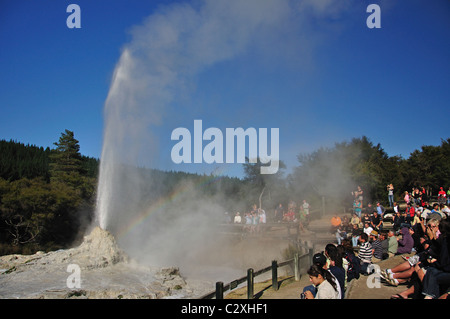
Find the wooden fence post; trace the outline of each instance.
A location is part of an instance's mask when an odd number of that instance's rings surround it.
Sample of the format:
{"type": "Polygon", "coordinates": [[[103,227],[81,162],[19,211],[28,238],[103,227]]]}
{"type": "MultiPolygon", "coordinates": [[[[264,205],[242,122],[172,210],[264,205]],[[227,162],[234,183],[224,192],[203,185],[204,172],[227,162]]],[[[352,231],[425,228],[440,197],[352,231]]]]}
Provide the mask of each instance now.
{"type": "Polygon", "coordinates": [[[216,299],[223,299],[224,293],[224,286],[223,282],[216,282],[216,299]]]}
{"type": "Polygon", "coordinates": [[[325,215],[325,196],[322,196],[322,216],[320,217],[324,217],[325,215]]]}
{"type": "Polygon", "coordinates": [[[276,260],[273,260],[272,263],[272,287],[276,292],[278,289],[278,265],[276,260]]]}
{"type": "Polygon", "coordinates": [[[297,251],[294,255],[294,269],[295,281],[299,281],[300,280],[299,267],[299,256],[297,251]]]}
{"type": "Polygon", "coordinates": [[[251,268],[250,267],[247,271],[247,299],[253,299],[254,293],[254,274],[253,276],[254,270],[251,268]]]}
{"type": "Polygon", "coordinates": [[[314,249],[313,248],[309,248],[309,259],[308,263],[309,263],[307,267],[308,268],[313,264],[312,260],[313,260],[314,253],[314,249]]]}

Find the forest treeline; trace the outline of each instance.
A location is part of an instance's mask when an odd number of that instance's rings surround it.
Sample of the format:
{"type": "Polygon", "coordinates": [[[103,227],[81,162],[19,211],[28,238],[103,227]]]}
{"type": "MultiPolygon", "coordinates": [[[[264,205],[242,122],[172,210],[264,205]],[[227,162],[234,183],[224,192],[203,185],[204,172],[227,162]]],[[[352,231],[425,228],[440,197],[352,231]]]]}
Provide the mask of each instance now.
{"type": "MultiPolygon", "coordinates": [[[[205,196],[216,199],[228,212],[245,211],[255,204],[270,212],[279,203],[287,204],[291,200],[299,202],[305,198],[317,208],[325,197],[329,207],[351,206],[351,193],[359,184],[365,192],[365,200],[387,202],[387,184],[394,184],[396,197],[399,198],[404,191],[420,186],[435,194],[441,186],[447,189],[450,185],[450,139],[442,140],[439,146],[423,146],[411,153],[409,157],[389,156],[380,145],[375,145],[365,136],[336,144],[332,147],[319,149],[311,153],[298,153],[298,165],[287,175],[284,164],[280,163],[280,171],[272,175],[260,175],[261,162],[244,164],[244,178],[205,175],[141,168],[142,172],[159,181],[158,196],[172,193],[183,182],[188,182],[205,196]]],[[[15,253],[33,253],[39,250],[47,251],[67,247],[82,236],[94,217],[97,181],[99,169],[99,159],[81,155],[79,143],[72,131],[65,130],[53,149],[28,145],[15,141],[0,141],[0,255],[15,253]]]]}

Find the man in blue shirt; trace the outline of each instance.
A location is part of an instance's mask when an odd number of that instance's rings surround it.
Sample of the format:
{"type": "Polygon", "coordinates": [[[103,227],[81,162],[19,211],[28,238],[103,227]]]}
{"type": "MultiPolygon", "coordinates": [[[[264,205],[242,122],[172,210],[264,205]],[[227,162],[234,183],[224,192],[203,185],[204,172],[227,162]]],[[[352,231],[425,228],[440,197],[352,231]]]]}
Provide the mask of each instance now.
{"type": "Polygon", "coordinates": [[[383,217],[384,212],[385,214],[386,209],[382,206],[380,202],[377,202],[377,210],[378,214],[382,219],[383,217]]]}

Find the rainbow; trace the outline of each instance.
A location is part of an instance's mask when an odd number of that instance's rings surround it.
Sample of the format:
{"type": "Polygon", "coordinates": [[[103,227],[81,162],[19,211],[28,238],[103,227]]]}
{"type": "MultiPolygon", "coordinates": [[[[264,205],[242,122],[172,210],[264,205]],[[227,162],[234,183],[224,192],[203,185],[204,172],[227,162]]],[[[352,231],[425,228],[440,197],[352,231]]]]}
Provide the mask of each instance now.
{"type": "MultiPolygon", "coordinates": [[[[172,192],[165,196],[161,197],[151,205],[135,216],[127,223],[118,230],[115,236],[119,239],[127,234],[133,229],[144,222],[145,220],[153,214],[166,208],[170,204],[175,202],[181,198],[183,194],[187,193],[192,188],[192,184],[187,183],[187,184],[180,187],[176,187],[172,192]]],[[[222,171],[217,171],[216,169],[215,174],[211,175],[204,175],[200,177],[198,181],[194,185],[195,187],[200,186],[198,187],[204,186],[215,183],[225,177],[222,171]]]]}

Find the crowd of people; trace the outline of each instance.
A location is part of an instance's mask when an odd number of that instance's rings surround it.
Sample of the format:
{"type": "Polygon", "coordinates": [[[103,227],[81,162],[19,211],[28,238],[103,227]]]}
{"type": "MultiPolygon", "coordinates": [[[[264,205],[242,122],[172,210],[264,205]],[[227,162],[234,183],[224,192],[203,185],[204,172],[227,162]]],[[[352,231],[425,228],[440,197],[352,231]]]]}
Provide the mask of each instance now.
{"type": "Polygon", "coordinates": [[[392,299],[421,298],[429,299],[440,298],[447,298],[450,290],[450,211],[448,207],[448,194],[441,188],[436,203],[429,205],[428,199],[418,187],[411,193],[405,192],[405,204],[402,209],[394,200],[392,183],[387,188],[390,208],[388,212],[379,201],[374,207],[369,203],[363,207],[363,192],[360,187],[353,193],[354,197],[352,216],[332,216],[331,221],[332,232],[336,234],[337,244],[327,244],[324,252],[314,255],[313,264],[308,272],[312,285],[304,288],[301,298],[310,299],[337,299],[344,298],[347,285],[352,279],[357,279],[362,275],[368,275],[375,271],[373,264],[397,255],[402,255],[404,262],[390,269],[383,269],[380,274],[385,284],[395,286],[406,284],[405,290],[398,294],[391,296],[392,299]],[[389,221],[389,227],[384,225],[389,221]]]}
{"type": "Polygon", "coordinates": [[[271,215],[266,214],[265,210],[261,208],[258,208],[256,204],[252,205],[249,211],[242,214],[240,212],[236,212],[233,218],[227,213],[225,213],[225,223],[232,223],[243,226],[242,228],[244,232],[253,233],[259,233],[264,229],[264,225],[269,222],[276,223],[298,223],[300,230],[304,230],[308,223],[310,218],[310,204],[305,200],[303,200],[302,204],[298,205],[294,200],[289,202],[286,209],[281,202],[278,206],[277,206],[271,215]]]}
{"type": "Polygon", "coordinates": [[[299,298],[306,299],[344,299],[347,286],[351,280],[373,273],[376,269],[373,265],[384,259],[398,255],[402,255],[404,261],[393,268],[381,270],[380,275],[385,284],[396,286],[405,284],[405,290],[398,294],[391,296],[392,299],[422,299],[448,298],[450,290],[450,219],[439,220],[431,218],[420,223],[417,227],[402,227],[400,237],[393,230],[378,232],[373,230],[368,234],[364,232],[360,234],[358,247],[354,247],[351,240],[345,237],[340,244],[331,243],[326,245],[324,252],[318,253],[313,256],[313,264],[307,272],[312,284],[304,288],[299,298]]]}
{"type": "MultiPolygon", "coordinates": [[[[327,244],[324,251],[313,256],[313,264],[307,272],[312,284],[304,288],[300,298],[309,299],[344,299],[349,282],[360,277],[369,275],[375,271],[374,264],[400,254],[405,261],[390,269],[383,269],[379,275],[385,284],[394,286],[405,285],[405,290],[398,294],[391,296],[392,299],[421,298],[447,298],[450,290],[450,189],[445,192],[442,186],[432,204],[429,194],[423,187],[413,188],[411,192],[402,192],[403,202],[400,208],[399,202],[395,200],[393,183],[387,186],[389,209],[385,208],[381,202],[365,203],[364,192],[360,186],[352,194],[354,198],[351,214],[340,216],[335,214],[331,219],[331,231],[336,237],[336,243],[327,244]]],[[[237,212],[230,223],[242,224],[245,231],[256,234],[261,231],[261,225],[267,223],[298,222],[301,231],[309,223],[311,207],[305,199],[300,205],[292,201],[285,207],[280,203],[272,214],[266,215],[265,211],[255,205],[242,216],[237,212]]]]}

